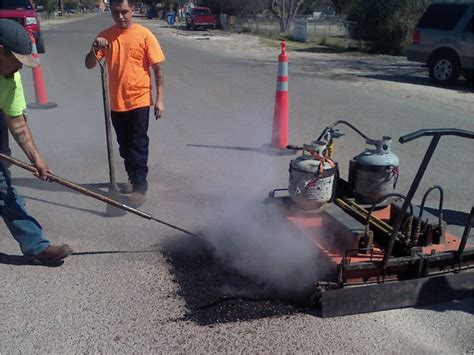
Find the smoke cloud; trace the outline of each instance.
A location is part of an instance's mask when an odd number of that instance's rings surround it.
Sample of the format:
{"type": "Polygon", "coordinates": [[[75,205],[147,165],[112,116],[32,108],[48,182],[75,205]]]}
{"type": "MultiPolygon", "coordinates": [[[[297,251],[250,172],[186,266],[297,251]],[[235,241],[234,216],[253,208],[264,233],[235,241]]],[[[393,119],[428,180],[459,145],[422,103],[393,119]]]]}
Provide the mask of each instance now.
{"type": "Polygon", "coordinates": [[[266,210],[264,204],[255,202],[247,203],[243,202],[222,206],[221,211],[226,211],[221,217],[221,221],[204,231],[206,238],[215,246],[215,254],[220,261],[252,280],[280,293],[289,294],[299,294],[309,290],[314,282],[319,280],[327,268],[311,241],[295,228],[290,225],[283,216],[275,215],[270,211],[266,210]]]}

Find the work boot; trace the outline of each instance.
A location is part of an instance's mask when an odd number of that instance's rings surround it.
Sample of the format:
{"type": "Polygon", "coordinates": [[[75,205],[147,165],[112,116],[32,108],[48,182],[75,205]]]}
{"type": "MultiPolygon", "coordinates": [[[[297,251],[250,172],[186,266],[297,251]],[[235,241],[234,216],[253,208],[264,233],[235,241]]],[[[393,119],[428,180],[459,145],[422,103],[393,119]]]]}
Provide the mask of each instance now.
{"type": "Polygon", "coordinates": [[[68,256],[73,252],[72,248],[69,245],[65,244],[60,246],[53,245],[49,245],[42,253],[32,258],[31,261],[34,264],[43,264],[45,265],[57,263],[61,261],[68,256]]]}
{"type": "Polygon", "coordinates": [[[128,182],[121,184],[120,189],[120,193],[123,194],[131,194],[133,191],[133,186],[131,182],[130,181],[126,181],[128,182]]]}
{"type": "Polygon", "coordinates": [[[127,200],[129,205],[132,207],[136,208],[141,206],[145,201],[146,199],[145,192],[133,191],[127,200]]]}

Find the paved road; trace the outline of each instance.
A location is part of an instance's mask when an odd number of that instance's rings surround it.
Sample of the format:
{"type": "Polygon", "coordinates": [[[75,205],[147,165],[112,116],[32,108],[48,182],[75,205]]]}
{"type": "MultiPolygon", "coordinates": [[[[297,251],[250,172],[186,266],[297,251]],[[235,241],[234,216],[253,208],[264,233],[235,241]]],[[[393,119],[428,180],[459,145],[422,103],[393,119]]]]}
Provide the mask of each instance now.
{"type": "MultiPolygon", "coordinates": [[[[167,56],[166,73],[166,113],[162,120],[151,121],[150,190],[143,210],[169,223],[194,232],[204,231],[214,239],[225,262],[210,261],[199,241],[166,226],[132,215],[116,218],[105,217],[105,205],[54,184],[40,182],[14,168],[14,182],[25,196],[28,208],[43,225],[52,241],[70,243],[77,252],[60,268],[33,267],[25,264],[15,243],[1,226],[0,250],[7,255],[0,266],[0,352],[46,353],[85,352],[214,352],[247,351],[284,352],[377,352],[458,353],[473,352],[473,299],[424,308],[397,310],[332,319],[321,319],[317,311],[300,309],[295,305],[273,300],[245,300],[247,296],[262,295],[262,289],[248,279],[277,283],[283,290],[298,288],[309,272],[319,275],[324,271],[310,256],[305,245],[297,243],[281,232],[263,228],[259,222],[262,212],[259,203],[270,189],[286,185],[289,157],[275,157],[259,153],[258,148],[270,140],[276,70],[274,61],[242,60],[202,50],[198,41],[179,40],[154,25],[167,56]],[[226,302],[213,304],[222,295],[243,296],[226,302]]],[[[98,15],[84,20],[54,27],[47,31],[47,53],[41,58],[50,100],[60,105],[51,111],[31,111],[29,120],[39,147],[56,174],[93,188],[104,188],[108,176],[99,71],[86,71],[83,65],[83,57],[96,33],[111,22],[109,15],[98,15]]],[[[370,136],[398,135],[426,127],[453,126],[473,130],[473,118],[466,113],[405,101],[350,87],[341,82],[313,78],[296,71],[291,77],[291,142],[300,143],[314,139],[325,126],[339,119],[349,120],[370,136]]],[[[460,141],[444,142],[423,184],[425,188],[435,182],[449,185],[445,208],[454,211],[467,211],[472,201],[472,177],[468,174],[472,161],[472,144],[460,141]],[[460,166],[467,171],[453,174],[460,166]]],[[[400,190],[405,192],[428,143],[424,140],[408,145],[393,144],[402,161],[400,190]]],[[[350,132],[337,148],[342,167],[364,144],[350,132]]],[[[31,75],[23,70],[28,98],[32,102],[31,75]]],[[[120,160],[116,156],[119,180],[125,179],[120,160]]]]}

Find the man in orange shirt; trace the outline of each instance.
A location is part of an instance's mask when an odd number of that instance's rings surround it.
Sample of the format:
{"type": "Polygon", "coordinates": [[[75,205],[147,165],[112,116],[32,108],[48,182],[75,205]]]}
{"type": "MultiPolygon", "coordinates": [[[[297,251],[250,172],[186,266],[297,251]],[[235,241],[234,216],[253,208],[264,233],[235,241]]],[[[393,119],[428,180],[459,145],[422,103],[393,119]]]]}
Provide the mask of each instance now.
{"type": "Polygon", "coordinates": [[[163,93],[164,86],[163,81],[162,63],[165,58],[157,39],[148,29],[143,26],[134,23],[132,18],[134,7],[132,0],[111,0],[110,10],[116,24],[101,32],[94,40],[92,46],[85,59],[85,64],[88,69],[94,68],[96,64],[96,54],[99,59],[106,57],[109,79],[111,112],[112,122],[116,132],[120,155],[124,160],[125,169],[130,180],[121,188],[122,193],[131,193],[129,204],[133,207],[138,207],[144,203],[147,189],[148,157],[149,138],[147,134],[149,119],[149,108],[153,105],[155,118],[159,119],[164,112],[163,93]],[[152,99],[152,84],[150,72],[150,65],[154,73],[157,91],[156,100],[152,99]]]}

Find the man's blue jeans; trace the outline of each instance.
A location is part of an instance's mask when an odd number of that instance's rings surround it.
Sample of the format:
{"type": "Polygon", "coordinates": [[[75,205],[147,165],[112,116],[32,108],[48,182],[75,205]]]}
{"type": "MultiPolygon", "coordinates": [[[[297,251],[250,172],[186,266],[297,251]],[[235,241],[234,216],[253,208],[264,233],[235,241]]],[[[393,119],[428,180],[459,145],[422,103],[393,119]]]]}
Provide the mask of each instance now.
{"type": "Polygon", "coordinates": [[[132,184],[134,191],[146,193],[148,187],[147,180],[148,169],[149,139],[147,132],[149,124],[149,107],[144,107],[122,112],[111,111],[112,122],[115,130],[119,147],[119,151],[120,155],[124,160],[125,169],[132,184]]]}
{"type": "Polygon", "coordinates": [[[48,240],[44,238],[43,232],[39,223],[31,216],[25,210],[23,198],[17,194],[16,190],[12,187],[10,175],[8,169],[4,167],[0,162],[0,213],[4,220],[8,228],[13,236],[19,244],[22,252],[26,256],[35,256],[41,254],[50,244],[48,240]]]}

